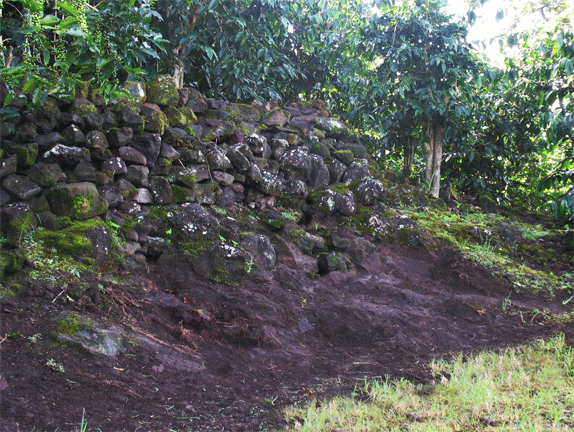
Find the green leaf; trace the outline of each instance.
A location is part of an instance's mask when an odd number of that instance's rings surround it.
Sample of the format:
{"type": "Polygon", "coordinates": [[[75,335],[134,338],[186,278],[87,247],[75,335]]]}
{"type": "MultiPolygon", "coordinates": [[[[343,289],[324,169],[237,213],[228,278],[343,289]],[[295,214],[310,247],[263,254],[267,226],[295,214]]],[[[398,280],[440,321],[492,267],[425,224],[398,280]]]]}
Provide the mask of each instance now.
{"type": "Polygon", "coordinates": [[[206,47],[208,46],[204,47],[203,48],[204,52],[206,53],[209,59],[210,60],[214,60],[212,59],[217,58],[217,55],[215,51],[210,47],[206,47]]]}
{"type": "Polygon", "coordinates": [[[69,2],[65,1],[63,1],[57,3],[57,7],[65,13],[74,17],[78,17],[80,15],[80,11],[76,8],[69,2]]]}
{"type": "Polygon", "coordinates": [[[57,28],[56,33],[61,34],[79,24],[79,20],[77,18],[73,17],[68,17],[62,21],[57,28]]]}
{"type": "Polygon", "coordinates": [[[19,2],[27,8],[30,12],[34,13],[38,13],[43,11],[43,2],[38,1],[34,0],[19,0],[19,2]]]}
{"type": "Polygon", "coordinates": [[[27,81],[22,88],[22,93],[25,94],[26,94],[33,90],[37,85],[37,81],[33,78],[27,81]]]}
{"type": "Polygon", "coordinates": [[[61,20],[57,17],[54,15],[47,15],[40,19],[40,23],[42,27],[47,28],[54,28],[59,24],[61,20]]]}
{"type": "Polygon", "coordinates": [[[572,60],[573,59],[569,59],[565,62],[564,66],[565,74],[568,75],[573,75],[574,73],[574,64],[572,60]]]}

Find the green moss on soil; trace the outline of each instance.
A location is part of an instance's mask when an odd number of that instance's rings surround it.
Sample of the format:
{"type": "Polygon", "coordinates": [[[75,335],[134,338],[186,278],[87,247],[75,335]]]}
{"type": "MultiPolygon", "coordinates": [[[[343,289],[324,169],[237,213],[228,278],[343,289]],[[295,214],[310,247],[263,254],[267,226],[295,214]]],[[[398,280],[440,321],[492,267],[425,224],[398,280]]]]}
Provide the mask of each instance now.
{"type": "Polygon", "coordinates": [[[84,329],[93,325],[88,321],[82,320],[80,316],[76,314],[70,314],[68,317],[58,320],[54,323],[55,332],[59,335],[72,335],[84,329]]]}

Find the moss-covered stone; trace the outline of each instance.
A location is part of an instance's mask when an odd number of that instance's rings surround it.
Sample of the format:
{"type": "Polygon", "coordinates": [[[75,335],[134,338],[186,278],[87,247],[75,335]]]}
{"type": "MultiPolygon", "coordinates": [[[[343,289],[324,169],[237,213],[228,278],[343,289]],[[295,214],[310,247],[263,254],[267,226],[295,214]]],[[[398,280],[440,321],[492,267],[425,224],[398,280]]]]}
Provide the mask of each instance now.
{"type": "Polygon", "coordinates": [[[43,242],[46,247],[54,249],[59,253],[69,255],[76,258],[91,252],[92,248],[92,242],[84,236],[70,232],[60,231],[38,230],[36,233],[36,240],[43,242]]]}
{"type": "Polygon", "coordinates": [[[183,106],[183,107],[178,108],[181,113],[187,120],[186,125],[192,125],[197,123],[198,121],[197,117],[194,112],[191,108],[187,106],[183,106]]]}
{"type": "Polygon", "coordinates": [[[242,104],[234,104],[240,114],[241,120],[255,123],[261,120],[261,110],[256,107],[252,105],[242,104]]]}
{"type": "Polygon", "coordinates": [[[78,99],[87,98],[89,95],[89,90],[90,86],[88,81],[81,81],[77,80],[76,82],[75,80],[75,98],[78,99]]]}
{"type": "Polygon", "coordinates": [[[162,106],[177,106],[179,101],[179,95],[175,81],[173,77],[166,75],[160,75],[146,83],[146,92],[149,102],[162,106]]]}
{"type": "Polygon", "coordinates": [[[176,185],[172,185],[172,189],[174,197],[174,202],[178,204],[188,202],[193,202],[195,199],[195,194],[193,190],[189,188],[176,185]]]}
{"type": "Polygon", "coordinates": [[[14,274],[18,272],[22,269],[24,264],[26,260],[25,255],[21,251],[17,250],[15,251],[0,251],[0,280],[9,275],[14,274]]]}
{"type": "Polygon", "coordinates": [[[170,126],[171,123],[169,122],[168,118],[164,112],[158,109],[149,109],[145,110],[142,108],[141,114],[145,121],[144,130],[151,132],[156,132],[162,135],[165,133],[166,128],[170,126]]]}
{"type": "Polygon", "coordinates": [[[97,113],[98,111],[97,107],[90,101],[86,98],[81,98],[75,100],[69,110],[70,113],[79,115],[83,120],[91,113],[97,113]]]}
{"type": "Polygon", "coordinates": [[[351,150],[346,150],[342,149],[344,150],[337,150],[333,152],[333,157],[340,161],[346,165],[350,165],[355,159],[355,157],[352,152],[351,150]]]}
{"type": "Polygon", "coordinates": [[[62,173],[62,170],[59,164],[53,164],[39,163],[33,165],[27,173],[28,177],[35,183],[43,188],[50,188],[56,185],[60,178],[62,173]]]}
{"type": "Polygon", "coordinates": [[[57,215],[68,216],[73,219],[87,219],[105,213],[108,207],[107,201],[99,195],[94,183],[83,182],[79,183],[57,186],[50,191],[48,198],[53,213],[57,215]]]}
{"type": "Polygon", "coordinates": [[[174,106],[167,106],[163,111],[167,118],[170,127],[175,127],[183,129],[188,125],[188,118],[184,115],[182,111],[174,106]]]}
{"type": "Polygon", "coordinates": [[[13,153],[17,155],[17,165],[21,167],[30,167],[36,162],[39,152],[38,143],[28,143],[26,144],[18,144],[12,148],[13,153]]]}
{"type": "Polygon", "coordinates": [[[280,108],[274,108],[263,115],[261,119],[262,124],[268,127],[281,127],[285,126],[288,122],[290,117],[289,113],[280,108]]]}
{"type": "Polygon", "coordinates": [[[138,104],[144,103],[147,98],[146,91],[144,83],[139,82],[125,81],[122,86],[129,93],[131,98],[131,102],[138,104]]]}

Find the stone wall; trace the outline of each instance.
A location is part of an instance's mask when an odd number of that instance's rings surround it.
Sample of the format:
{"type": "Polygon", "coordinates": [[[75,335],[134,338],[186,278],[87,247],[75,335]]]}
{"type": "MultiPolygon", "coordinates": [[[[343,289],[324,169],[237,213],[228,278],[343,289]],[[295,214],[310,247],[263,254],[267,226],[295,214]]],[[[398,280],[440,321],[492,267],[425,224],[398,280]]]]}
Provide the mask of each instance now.
{"type": "Polygon", "coordinates": [[[124,85],[134,99],[105,104],[100,97],[90,96],[89,89],[79,89],[76,101],[66,104],[50,99],[36,113],[21,109],[19,115],[1,124],[2,149],[0,163],[2,231],[10,246],[17,247],[24,233],[41,225],[48,229],[57,229],[70,221],[98,217],[120,224],[127,218],[145,215],[152,206],[186,205],[223,207],[241,205],[259,209],[274,208],[276,198],[286,196],[305,201],[314,193],[316,209],[326,213],[354,214],[358,204],[371,205],[384,198],[385,190],[381,182],[371,176],[368,151],[342,121],[330,116],[323,102],[294,103],[281,107],[275,103],[246,105],[205,98],[193,88],[177,89],[171,76],[161,76],[147,83],[129,82],[124,85]],[[337,191],[327,186],[335,184],[353,185],[337,191]]]}

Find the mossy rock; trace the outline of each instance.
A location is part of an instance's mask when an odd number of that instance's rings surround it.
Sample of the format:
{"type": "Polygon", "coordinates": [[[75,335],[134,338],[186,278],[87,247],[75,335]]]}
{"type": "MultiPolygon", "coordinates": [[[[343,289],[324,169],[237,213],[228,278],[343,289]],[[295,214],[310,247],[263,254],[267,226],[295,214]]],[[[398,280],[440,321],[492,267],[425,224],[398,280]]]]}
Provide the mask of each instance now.
{"type": "Polygon", "coordinates": [[[139,82],[125,81],[122,86],[129,93],[131,98],[131,102],[138,104],[144,103],[146,101],[147,97],[144,83],[139,82]]]}
{"type": "Polygon", "coordinates": [[[36,161],[39,153],[39,148],[37,143],[28,143],[26,144],[18,144],[12,148],[13,153],[17,155],[17,165],[21,167],[29,167],[33,165],[36,161]]]}
{"type": "Polygon", "coordinates": [[[179,95],[174,78],[168,75],[159,75],[147,83],[146,84],[146,92],[149,102],[162,106],[177,106],[179,102],[179,95]]]}
{"type": "Polygon", "coordinates": [[[74,346],[96,355],[105,355],[111,357],[115,357],[123,349],[122,345],[123,333],[115,328],[109,329],[100,328],[96,323],[76,313],[71,314],[65,314],[54,322],[54,327],[53,334],[58,341],[67,345],[74,346]]]}
{"type": "Polygon", "coordinates": [[[95,184],[86,182],[77,183],[58,186],[52,189],[49,193],[48,199],[53,213],[57,215],[69,217],[76,220],[92,218],[92,217],[103,214],[107,211],[108,205],[107,201],[100,196],[95,184]]]}
{"type": "Polygon", "coordinates": [[[336,137],[339,138],[350,135],[350,129],[343,123],[338,119],[334,118],[330,118],[318,117],[316,127],[317,128],[324,131],[326,136],[336,137]]]}
{"type": "Polygon", "coordinates": [[[189,188],[176,185],[172,185],[172,189],[174,197],[174,202],[178,204],[189,202],[193,202],[195,199],[195,194],[193,190],[189,188]]]}
{"type": "MultiPolygon", "coordinates": [[[[189,121],[188,119],[181,110],[173,106],[167,106],[163,111],[168,121],[170,127],[174,127],[184,129],[188,125],[189,121]]],[[[194,113],[192,112],[188,107],[188,112],[194,113]]]]}
{"type": "Polygon", "coordinates": [[[92,248],[92,242],[84,236],[72,233],[60,231],[59,232],[46,230],[38,230],[36,233],[36,239],[43,242],[46,247],[54,249],[59,253],[69,255],[76,258],[91,252],[92,248]]]}
{"type": "Polygon", "coordinates": [[[350,165],[355,159],[355,157],[352,152],[351,150],[346,150],[342,149],[344,150],[337,150],[333,152],[333,157],[335,158],[346,165],[350,165]]]}
{"type": "Polygon", "coordinates": [[[75,333],[93,325],[91,322],[84,319],[78,314],[74,313],[68,313],[54,321],[54,330],[57,335],[71,335],[75,333]]]}
{"type": "Polygon", "coordinates": [[[98,113],[97,107],[90,101],[86,98],[81,98],[75,100],[69,110],[70,113],[79,115],[83,120],[91,113],[98,113]]]}
{"type": "Polygon", "coordinates": [[[165,113],[161,111],[154,111],[145,118],[146,121],[145,129],[152,132],[156,132],[162,135],[165,133],[166,128],[170,126],[171,124],[168,119],[165,113]]]}
{"type": "Polygon", "coordinates": [[[290,114],[286,111],[280,108],[275,108],[262,115],[261,122],[264,126],[281,128],[287,124],[290,118],[290,114]]]}
{"type": "Polygon", "coordinates": [[[75,81],[75,98],[78,99],[87,98],[89,95],[90,84],[89,81],[81,81],[77,80],[79,81],[75,81]]]}
{"type": "Polygon", "coordinates": [[[281,212],[276,210],[266,209],[259,213],[259,219],[264,223],[272,230],[279,230],[283,228],[286,224],[292,222],[297,222],[293,219],[301,219],[293,217],[293,213],[281,212]]]}
{"type": "Polygon", "coordinates": [[[253,256],[249,252],[241,250],[233,246],[223,243],[218,242],[210,245],[205,250],[201,251],[193,261],[194,270],[200,275],[214,282],[232,286],[237,286],[241,285],[246,276],[253,268],[253,256]]]}
{"type": "Polygon", "coordinates": [[[255,123],[259,122],[261,118],[261,111],[253,105],[241,104],[234,104],[234,106],[237,110],[241,118],[241,120],[255,123]]]}
{"type": "MultiPolygon", "coordinates": [[[[28,205],[24,205],[13,208],[8,217],[7,229],[8,243],[12,246],[17,247],[24,241],[32,236],[36,230],[37,226],[37,219],[28,205]]],[[[2,217],[7,217],[5,213],[2,217]]]]}
{"type": "MultiPolygon", "coordinates": [[[[197,117],[194,112],[191,108],[187,106],[185,106],[178,108],[178,109],[183,116],[187,119],[186,125],[193,125],[197,123],[198,121],[197,117]]],[[[195,135],[194,133],[191,135],[195,135]]]]}
{"type": "Polygon", "coordinates": [[[19,249],[14,251],[0,251],[0,280],[9,275],[17,273],[22,269],[26,261],[25,255],[19,249]]]}

